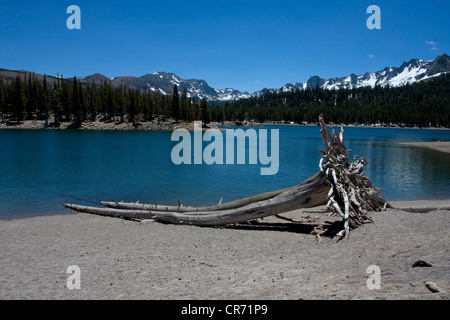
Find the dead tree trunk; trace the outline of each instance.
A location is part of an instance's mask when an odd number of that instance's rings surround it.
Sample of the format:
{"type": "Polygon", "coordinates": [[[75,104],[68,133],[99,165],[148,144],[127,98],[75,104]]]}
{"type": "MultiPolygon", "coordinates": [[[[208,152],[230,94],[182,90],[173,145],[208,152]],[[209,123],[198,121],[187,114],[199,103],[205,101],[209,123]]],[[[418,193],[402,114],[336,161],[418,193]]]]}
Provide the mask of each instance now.
{"type": "Polygon", "coordinates": [[[364,175],[362,169],[367,163],[364,158],[349,160],[343,140],[343,128],[338,136],[334,130],[330,133],[321,115],[319,120],[321,128],[321,135],[327,149],[319,150],[324,154],[319,165],[321,171],[298,185],[285,189],[270,192],[209,207],[199,207],[159,205],[134,203],[112,202],[101,202],[105,207],[92,207],[69,204],[65,204],[65,207],[78,211],[109,216],[137,219],[152,219],[159,222],[205,226],[218,226],[239,223],[282,213],[302,208],[307,208],[326,204],[333,214],[340,215],[344,221],[344,229],[339,233],[339,237],[348,237],[350,226],[355,228],[370,219],[367,215],[367,211],[379,211],[386,208],[388,204],[381,194],[379,189],[373,188],[370,182],[364,175]]]}
{"type": "Polygon", "coordinates": [[[176,207],[177,210],[169,211],[170,206],[154,206],[156,209],[149,210],[150,205],[136,205],[142,209],[130,208],[130,204],[126,204],[122,207],[120,203],[116,203],[116,208],[102,208],[90,207],[66,204],[66,207],[79,211],[118,217],[142,219],[151,219],[162,222],[177,224],[186,224],[202,226],[218,226],[239,223],[285,212],[294,210],[300,208],[305,208],[317,206],[326,203],[327,196],[327,192],[330,186],[322,173],[318,173],[302,183],[265,200],[259,200],[263,195],[253,197],[208,208],[190,208],[190,211],[184,211],[180,207],[176,207]],[[241,200],[244,205],[236,206],[241,200]]]}
{"type": "Polygon", "coordinates": [[[286,191],[293,189],[298,186],[294,186],[289,188],[273,191],[246,198],[239,199],[234,201],[223,203],[219,203],[218,205],[206,207],[195,207],[179,205],[177,206],[166,205],[148,204],[142,204],[138,202],[134,203],[127,203],[114,201],[112,202],[101,201],[101,204],[107,207],[113,208],[124,209],[139,210],[162,211],[170,211],[182,213],[183,212],[189,212],[214,211],[232,209],[238,208],[255,202],[267,200],[276,196],[286,191]]]}

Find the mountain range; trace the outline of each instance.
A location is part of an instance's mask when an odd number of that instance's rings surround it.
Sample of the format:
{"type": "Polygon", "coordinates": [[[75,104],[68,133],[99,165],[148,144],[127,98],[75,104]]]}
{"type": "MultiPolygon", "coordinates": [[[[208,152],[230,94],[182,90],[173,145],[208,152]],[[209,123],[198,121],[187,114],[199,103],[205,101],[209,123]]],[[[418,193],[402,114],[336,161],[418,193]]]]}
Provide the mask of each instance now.
{"type": "MultiPolygon", "coordinates": [[[[413,59],[404,63],[399,67],[387,67],[380,71],[372,72],[367,72],[362,75],[358,75],[352,74],[345,77],[338,77],[327,79],[323,79],[318,76],[313,76],[305,83],[289,83],[283,86],[280,90],[287,91],[298,89],[313,89],[319,87],[325,89],[356,88],[368,86],[373,87],[377,85],[394,87],[417,82],[432,78],[444,73],[450,72],[450,56],[443,54],[433,60],[413,59]]],[[[179,93],[186,90],[189,97],[197,96],[200,98],[205,98],[209,101],[231,101],[263,94],[265,92],[279,89],[264,89],[253,93],[243,92],[232,88],[220,89],[211,88],[205,80],[191,79],[182,79],[173,73],[161,72],[156,72],[152,74],[146,74],[140,77],[124,76],[116,77],[111,79],[103,75],[98,73],[89,76],[77,78],[82,84],[103,84],[105,81],[113,86],[118,86],[123,85],[133,89],[138,89],[155,91],[165,94],[171,94],[176,83],[179,93]]],[[[5,81],[11,81],[19,74],[29,74],[29,71],[13,71],[4,69],[0,69],[0,77],[5,81]]],[[[50,84],[58,78],[51,76],[47,76],[47,80],[50,84]]],[[[40,82],[43,78],[43,75],[35,75],[40,82]]]]}
{"type": "Polygon", "coordinates": [[[325,89],[355,88],[366,87],[366,86],[375,87],[375,85],[396,87],[421,81],[438,76],[444,73],[450,72],[450,57],[444,53],[434,60],[412,59],[408,62],[404,62],[400,67],[387,67],[380,71],[374,72],[367,72],[362,75],[358,75],[352,74],[348,76],[331,78],[327,80],[323,79],[318,76],[313,76],[305,83],[290,83],[282,87],[283,92],[299,88],[305,89],[308,88],[312,89],[318,87],[325,89]]]}
{"type": "Polygon", "coordinates": [[[171,94],[173,91],[175,83],[176,84],[180,93],[186,89],[188,97],[193,97],[197,96],[202,99],[205,98],[209,101],[228,101],[251,97],[251,94],[234,89],[229,88],[223,89],[217,89],[210,87],[205,80],[191,79],[182,79],[173,73],[161,72],[156,72],[152,74],[146,74],[140,77],[131,77],[127,76],[123,77],[117,77],[110,79],[105,76],[98,73],[87,77],[79,78],[80,82],[88,84],[94,83],[97,84],[102,84],[104,81],[111,82],[113,86],[125,85],[133,89],[145,89],[153,91],[158,91],[163,94],[171,94]]]}

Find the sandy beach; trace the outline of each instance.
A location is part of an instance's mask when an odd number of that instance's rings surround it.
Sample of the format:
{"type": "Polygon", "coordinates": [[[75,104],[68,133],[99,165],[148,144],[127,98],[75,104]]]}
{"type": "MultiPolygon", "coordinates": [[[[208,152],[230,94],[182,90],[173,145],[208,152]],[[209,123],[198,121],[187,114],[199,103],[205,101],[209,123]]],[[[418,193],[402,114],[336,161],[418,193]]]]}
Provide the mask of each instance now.
{"type": "Polygon", "coordinates": [[[326,234],[319,242],[310,232],[317,225],[336,226],[338,218],[333,218],[322,212],[323,207],[291,212],[283,215],[300,222],[294,223],[270,217],[252,224],[221,228],[169,225],[152,222],[140,222],[67,211],[67,214],[20,219],[0,220],[0,231],[2,246],[0,253],[0,299],[238,299],[283,299],[449,299],[450,285],[450,200],[434,201],[405,201],[391,203],[397,208],[441,208],[426,212],[410,212],[394,209],[372,214],[373,222],[352,231],[349,238],[338,242],[326,234]],[[69,289],[67,267],[77,265],[80,271],[80,289],[69,289]],[[371,266],[378,266],[380,271],[380,288],[369,288],[367,283],[372,274],[366,271],[371,266]],[[431,267],[411,267],[418,259],[431,263],[431,267]],[[432,292],[424,285],[428,282],[435,282],[440,292],[432,292]]]}
{"type": "Polygon", "coordinates": [[[417,147],[426,148],[441,152],[450,153],[450,141],[436,141],[432,142],[415,142],[402,143],[400,144],[410,146],[417,147]]]}

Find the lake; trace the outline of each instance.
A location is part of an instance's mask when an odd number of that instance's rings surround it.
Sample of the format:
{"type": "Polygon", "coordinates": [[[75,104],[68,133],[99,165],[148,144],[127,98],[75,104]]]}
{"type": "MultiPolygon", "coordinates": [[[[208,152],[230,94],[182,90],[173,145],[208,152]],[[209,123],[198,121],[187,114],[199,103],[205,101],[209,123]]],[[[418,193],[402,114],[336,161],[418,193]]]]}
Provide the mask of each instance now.
{"type": "MultiPolygon", "coordinates": [[[[171,151],[178,142],[170,140],[172,132],[144,131],[87,131],[65,130],[0,130],[0,218],[24,217],[28,216],[71,213],[62,204],[69,203],[96,205],[100,200],[155,203],[176,205],[178,198],[184,205],[215,205],[221,198],[225,202],[298,184],[319,171],[318,164],[322,154],[317,150],[323,146],[318,127],[310,126],[266,126],[260,128],[279,130],[279,172],[275,175],[260,175],[261,164],[218,164],[208,165],[204,164],[176,165],[171,161],[171,151]]],[[[450,130],[395,129],[350,127],[345,129],[344,139],[351,158],[355,155],[364,157],[370,162],[365,171],[374,186],[381,188],[384,196],[389,200],[428,199],[450,199],[450,155],[430,150],[400,145],[399,142],[429,141],[436,139],[450,140],[450,130]]],[[[203,142],[204,148],[210,142],[203,142]]]]}

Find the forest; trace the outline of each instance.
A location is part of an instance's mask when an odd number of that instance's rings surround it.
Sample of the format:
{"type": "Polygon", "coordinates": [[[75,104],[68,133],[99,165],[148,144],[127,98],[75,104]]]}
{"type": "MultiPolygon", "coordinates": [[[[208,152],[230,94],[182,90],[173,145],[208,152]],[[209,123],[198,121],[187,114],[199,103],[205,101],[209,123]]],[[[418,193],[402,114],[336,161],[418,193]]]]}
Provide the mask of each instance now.
{"type": "Polygon", "coordinates": [[[170,118],[176,121],[190,121],[202,119],[206,123],[210,121],[206,99],[188,98],[186,90],[179,94],[176,84],[172,95],[166,95],[149,90],[132,89],[125,86],[114,87],[106,81],[101,85],[92,84],[83,86],[76,77],[70,80],[58,78],[52,80],[53,84],[49,84],[45,74],[42,81],[38,81],[34,74],[30,73],[23,78],[19,76],[9,83],[0,79],[0,120],[4,122],[19,123],[25,120],[45,120],[47,126],[57,126],[62,122],[81,123],[87,121],[91,121],[142,122],[164,117],[170,118]]]}
{"type": "Polygon", "coordinates": [[[228,103],[222,106],[212,106],[211,118],[215,120],[222,120],[224,112],[227,119],[243,121],[254,120],[258,122],[274,121],[278,122],[311,123],[317,123],[320,113],[324,114],[325,119],[334,123],[351,124],[394,124],[403,126],[436,127],[450,127],[450,74],[444,74],[435,78],[398,87],[383,87],[379,86],[348,89],[330,90],[318,88],[283,92],[283,90],[266,90],[265,93],[248,99],[244,99],[228,103]]]}
{"type": "Polygon", "coordinates": [[[12,81],[7,82],[0,78],[0,122],[19,123],[25,120],[46,120],[46,126],[57,126],[62,122],[80,123],[90,121],[142,122],[164,117],[179,121],[201,120],[205,123],[229,121],[238,122],[253,121],[257,122],[316,123],[321,112],[329,122],[347,124],[377,124],[428,127],[450,127],[450,73],[424,81],[398,87],[380,86],[333,90],[322,89],[318,87],[313,89],[298,89],[289,91],[277,90],[263,90],[255,97],[229,102],[214,102],[196,97],[189,97],[186,91],[179,93],[175,84],[172,94],[164,95],[157,91],[134,89],[123,86],[113,86],[106,81],[102,84],[81,84],[77,78],[70,79],[54,78],[49,82],[44,74],[43,81],[38,81],[35,75],[30,73],[23,77],[18,76],[12,81]]]}

